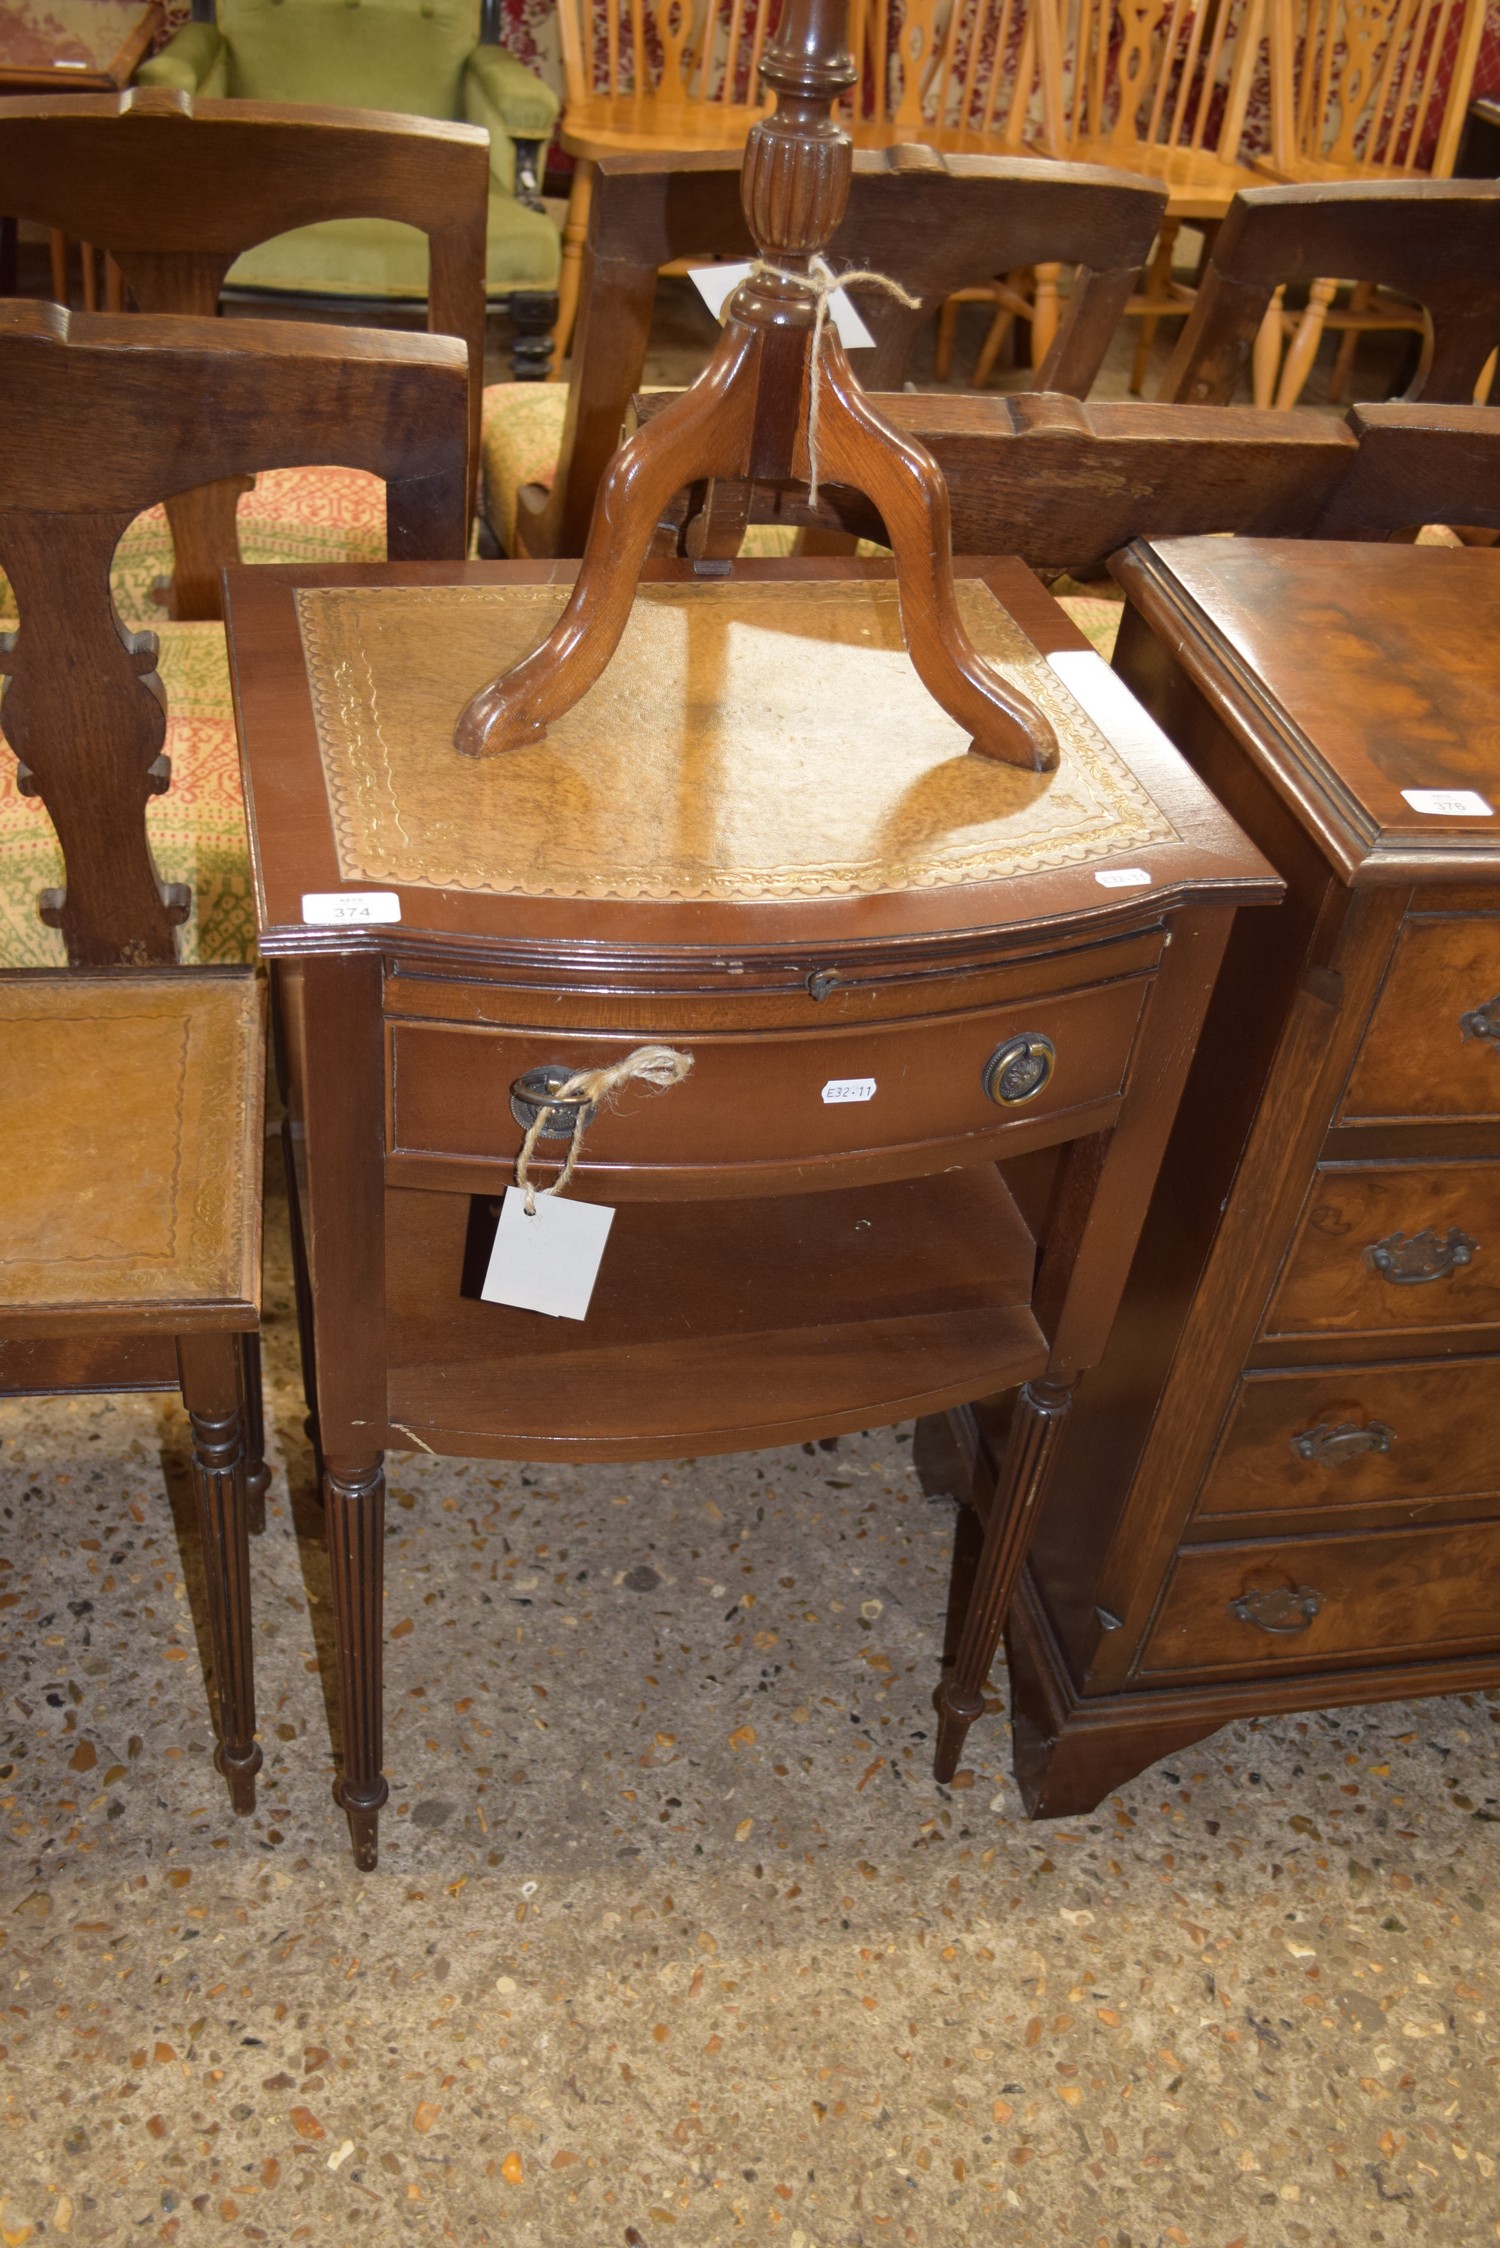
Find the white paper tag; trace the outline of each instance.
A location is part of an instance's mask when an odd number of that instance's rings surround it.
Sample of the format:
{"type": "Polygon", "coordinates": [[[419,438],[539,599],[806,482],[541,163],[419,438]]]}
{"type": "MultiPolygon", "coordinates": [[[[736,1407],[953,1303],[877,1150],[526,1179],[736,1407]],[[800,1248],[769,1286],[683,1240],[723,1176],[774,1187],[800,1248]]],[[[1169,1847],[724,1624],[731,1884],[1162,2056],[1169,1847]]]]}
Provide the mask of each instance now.
{"type": "Polygon", "coordinates": [[[1402,789],[1402,797],[1413,810],[1422,815],[1462,818],[1494,817],[1494,808],[1477,792],[1461,790],[1402,789]]]}
{"type": "Polygon", "coordinates": [[[1150,885],[1151,877],[1147,870],[1140,868],[1107,869],[1096,872],[1094,878],[1098,885],[1108,888],[1124,888],[1150,885]]]}
{"type": "Polygon", "coordinates": [[[357,926],[398,922],[402,919],[399,897],[392,891],[353,891],[340,893],[309,893],[302,896],[302,918],[305,924],[319,926],[357,926]]]}
{"type": "Polygon", "coordinates": [[[866,1102],[874,1098],[877,1088],[874,1078],[846,1078],[829,1080],[822,1088],[821,1097],[823,1104],[859,1103],[866,1102]]]}
{"type": "MultiPolygon", "coordinates": [[[[751,264],[747,261],[733,264],[718,264],[690,269],[690,278],[713,316],[722,322],[724,306],[728,298],[751,271],[751,264]]],[[[873,348],[874,339],[844,289],[840,286],[828,298],[828,311],[840,340],[847,349],[873,348]]]]}
{"type": "Polygon", "coordinates": [[[483,1300],[579,1321],[585,1319],[615,1211],[612,1207],[537,1194],[534,1215],[527,1216],[525,1192],[513,1186],[506,1189],[500,1219],[481,1293],[483,1300]]]}

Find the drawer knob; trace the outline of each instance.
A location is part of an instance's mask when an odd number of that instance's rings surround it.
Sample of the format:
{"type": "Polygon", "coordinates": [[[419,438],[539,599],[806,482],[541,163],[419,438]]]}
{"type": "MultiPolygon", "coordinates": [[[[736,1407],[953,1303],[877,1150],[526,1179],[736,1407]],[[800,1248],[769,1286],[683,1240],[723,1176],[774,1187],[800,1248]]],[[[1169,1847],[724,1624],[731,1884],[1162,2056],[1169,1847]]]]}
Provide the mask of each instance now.
{"type": "Polygon", "coordinates": [[[1463,1041],[1478,1039],[1483,1040],[1500,1050],[1500,994],[1483,1005],[1465,1012],[1458,1019],[1463,1041]]]}
{"type": "Polygon", "coordinates": [[[592,1122],[596,1104],[576,1101],[553,1104],[547,1097],[575,1073],[567,1064],[539,1065],[524,1072],[513,1084],[510,1097],[511,1113],[524,1131],[530,1131],[543,1107],[549,1110],[538,1136],[549,1138],[572,1138],[581,1113],[584,1127],[592,1122]]]}
{"type": "Polygon", "coordinates": [[[1295,1457],[1322,1465],[1339,1466],[1369,1452],[1388,1453],[1396,1440],[1395,1433],[1388,1425],[1378,1420],[1321,1424],[1291,1437],[1290,1448],[1295,1457]]]}
{"type": "Polygon", "coordinates": [[[1029,1101],[1047,1085],[1055,1068],[1056,1052],[1053,1042],[1042,1034],[1018,1034],[997,1048],[986,1061],[981,1076],[986,1096],[999,1105],[1012,1106],[1029,1101]]]}
{"type": "Polygon", "coordinates": [[[1397,1232],[1378,1243],[1364,1248],[1365,1262],[1391,1284],[1405,1286],[1426,1284],[1450,1276],[1455,1270],[1470,1263],[1479,1245],[1476,1239],[1454,1226],[1443,1236],[1430,1228],[1409,1237],[1397,1232]]]}
{"type": "Polygon", "coordinates": [[[1227,1603],[1228,1613],[1234,1619],[1275,1635],[1291,1635],[1307,1630],[1323,1606],[1323,1596],[1314,1589],[1303,1586],[1292,1588],[1251,1588],[1227,1603]]]}

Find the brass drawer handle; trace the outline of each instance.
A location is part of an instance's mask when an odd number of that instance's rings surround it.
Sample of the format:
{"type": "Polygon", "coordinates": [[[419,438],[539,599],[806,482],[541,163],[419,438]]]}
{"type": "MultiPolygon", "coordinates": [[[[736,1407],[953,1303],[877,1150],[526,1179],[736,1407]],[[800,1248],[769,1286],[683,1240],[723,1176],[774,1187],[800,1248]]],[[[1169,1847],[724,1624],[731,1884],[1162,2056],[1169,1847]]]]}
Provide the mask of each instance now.
{"type": "Polygon", "coordinates": [[[1300,1586],[1294,1589],[1283,1587],[1266,1589],[1252,1588],[1227,1603],[1230,1617],[1275,1635],[1292,1635],[1307,1630],[1323,1606],[1323,1595],[1311,1588],[1300,1586]]]}
{"type": "Polygon", "coordinates": [[[1295,1457],[1322,1465],[1337,1466],[1345,1464],[1367,1452],[1388,1453],[1396,1440],[1395,1432],[1379,1419],[1366,1422],[1324,1423],[1290,1437],[1290,1449],[1295,1457]]]}
{"type": "Polygon", "coordinates": [[[555,1104],[549,1103],[547,1096],[574,1075],[574,1069],[565,1064],[535,1066],[523,1073],[513,1084],[510,1097],[511,1113],[524,1131],[529,1131],[543,1106],[550,1110],[539,1136],[546,1138],[571,1138],[582,1109],[585,1129],[593,1119],[596,1105],[577,1101],[555,1104]]]}
{"type": "Polygon", "coordinates": [[[1489,1042],[1495,1049],[1500,1049],[1500,994],[1481,1006],[1464,1012],[1459,1018],[1459,1027],[1463,1041],[1478,1039],[1489,1042]]]}
{"type": "Polygon", "coordinates": [[[1004,1043],[989,1056],[982,1071],[982,1084],[986,1096],[999,1105],[1020,1105],[1035,1097],[1048,1084],[1055,1068],[1056,1050],[1051,1040],[1041,1033],[1018,1034],[1004,1043]]]}
{"type": "Polygon", "coordinates": [[[1366,1247],[1363,1253],[1365,1262],[1391,1284],[1407,1286],[1420,1285],[1452,1276],[1453,1271],[1469,1263],[1479,1246],[1477,1239],[1452,1226],[1445,1237],[1430,1228],[1409,1237],[1397,1232],[1378,1243],[1366,1247]]]}

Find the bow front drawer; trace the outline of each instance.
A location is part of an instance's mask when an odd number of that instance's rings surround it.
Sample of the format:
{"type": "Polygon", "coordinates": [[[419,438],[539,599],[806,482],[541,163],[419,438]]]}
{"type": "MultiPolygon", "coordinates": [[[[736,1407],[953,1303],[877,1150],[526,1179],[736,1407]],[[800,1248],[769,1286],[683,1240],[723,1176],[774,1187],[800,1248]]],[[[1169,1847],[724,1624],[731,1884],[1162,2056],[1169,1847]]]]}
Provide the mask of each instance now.
{"type": "Polygon", "coordinates": [[[1500,916],[1417,915],[1404,921],[1347,1085],[1338,1122],[1353,1123],[1407,1117],[1500,1118],[1500,916]]]}
{"type": "Polygon", "coordinates": [[[1421,1166],[1391,1164],[1323,1165],[1316,1172],[1264,1328],[1267,1339],[1310,1334],[1377,1334],[1486,1326],[1500,1321],[1500,1163],[1446,1163],[1421,1166]]]}
{"type": "MultiPolygon", "coordinates": [[[[692,1074],[664,1093],[629,1085],[587,1122],[577,1177],[598,1193],[760,1194],[829,1184],[830,1164],[853,1180],[927,1172],[950,1143],[954,1162],[979,1161],[1009,1149],[1108,1125],[1121,1094],[1149,977],[1136,977],[1005,1006],[774,1035],[654,1027],[621,1034],[390,1020],[388,1146],[392,1179],[461,1186],[467,1171],[488,1191],[513,1167],[523,1137],[512,1091],[531,1072],[597,1070],[652,1040],[692,1055],[692,1074]]],[[[537,1161],[559,1160],[568,1143],[560,1131],[538,1142],[537,1161]]]]}

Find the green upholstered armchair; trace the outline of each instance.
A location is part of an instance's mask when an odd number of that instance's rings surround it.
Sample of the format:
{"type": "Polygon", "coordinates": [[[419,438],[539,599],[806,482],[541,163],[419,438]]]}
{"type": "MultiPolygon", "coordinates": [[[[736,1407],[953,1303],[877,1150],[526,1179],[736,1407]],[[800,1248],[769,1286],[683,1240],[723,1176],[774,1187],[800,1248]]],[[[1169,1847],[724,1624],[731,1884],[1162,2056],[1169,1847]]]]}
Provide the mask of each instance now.
{"type": "MultiPolygon", "coordinates": [[[[137,82],[208,96],[353,107],[473,123],[487,128],[491,144],[486,286],[491,301],[506,300],[515,332],[514,372],[537,379],[547,373],[560,257],[559,234],[536,194],[539,160],[561,105],[551,89],[492,40],[481,39],[480,0],[218,0],[216,19],[184,25],[137,73],[137,82]]],[[[227,278],[230,288],[371,300],[420,300],[426,296],[426,245],[413,230],[381,220],[336,220],[299,229],[257,246],[236,261],[227,278]]]]}

